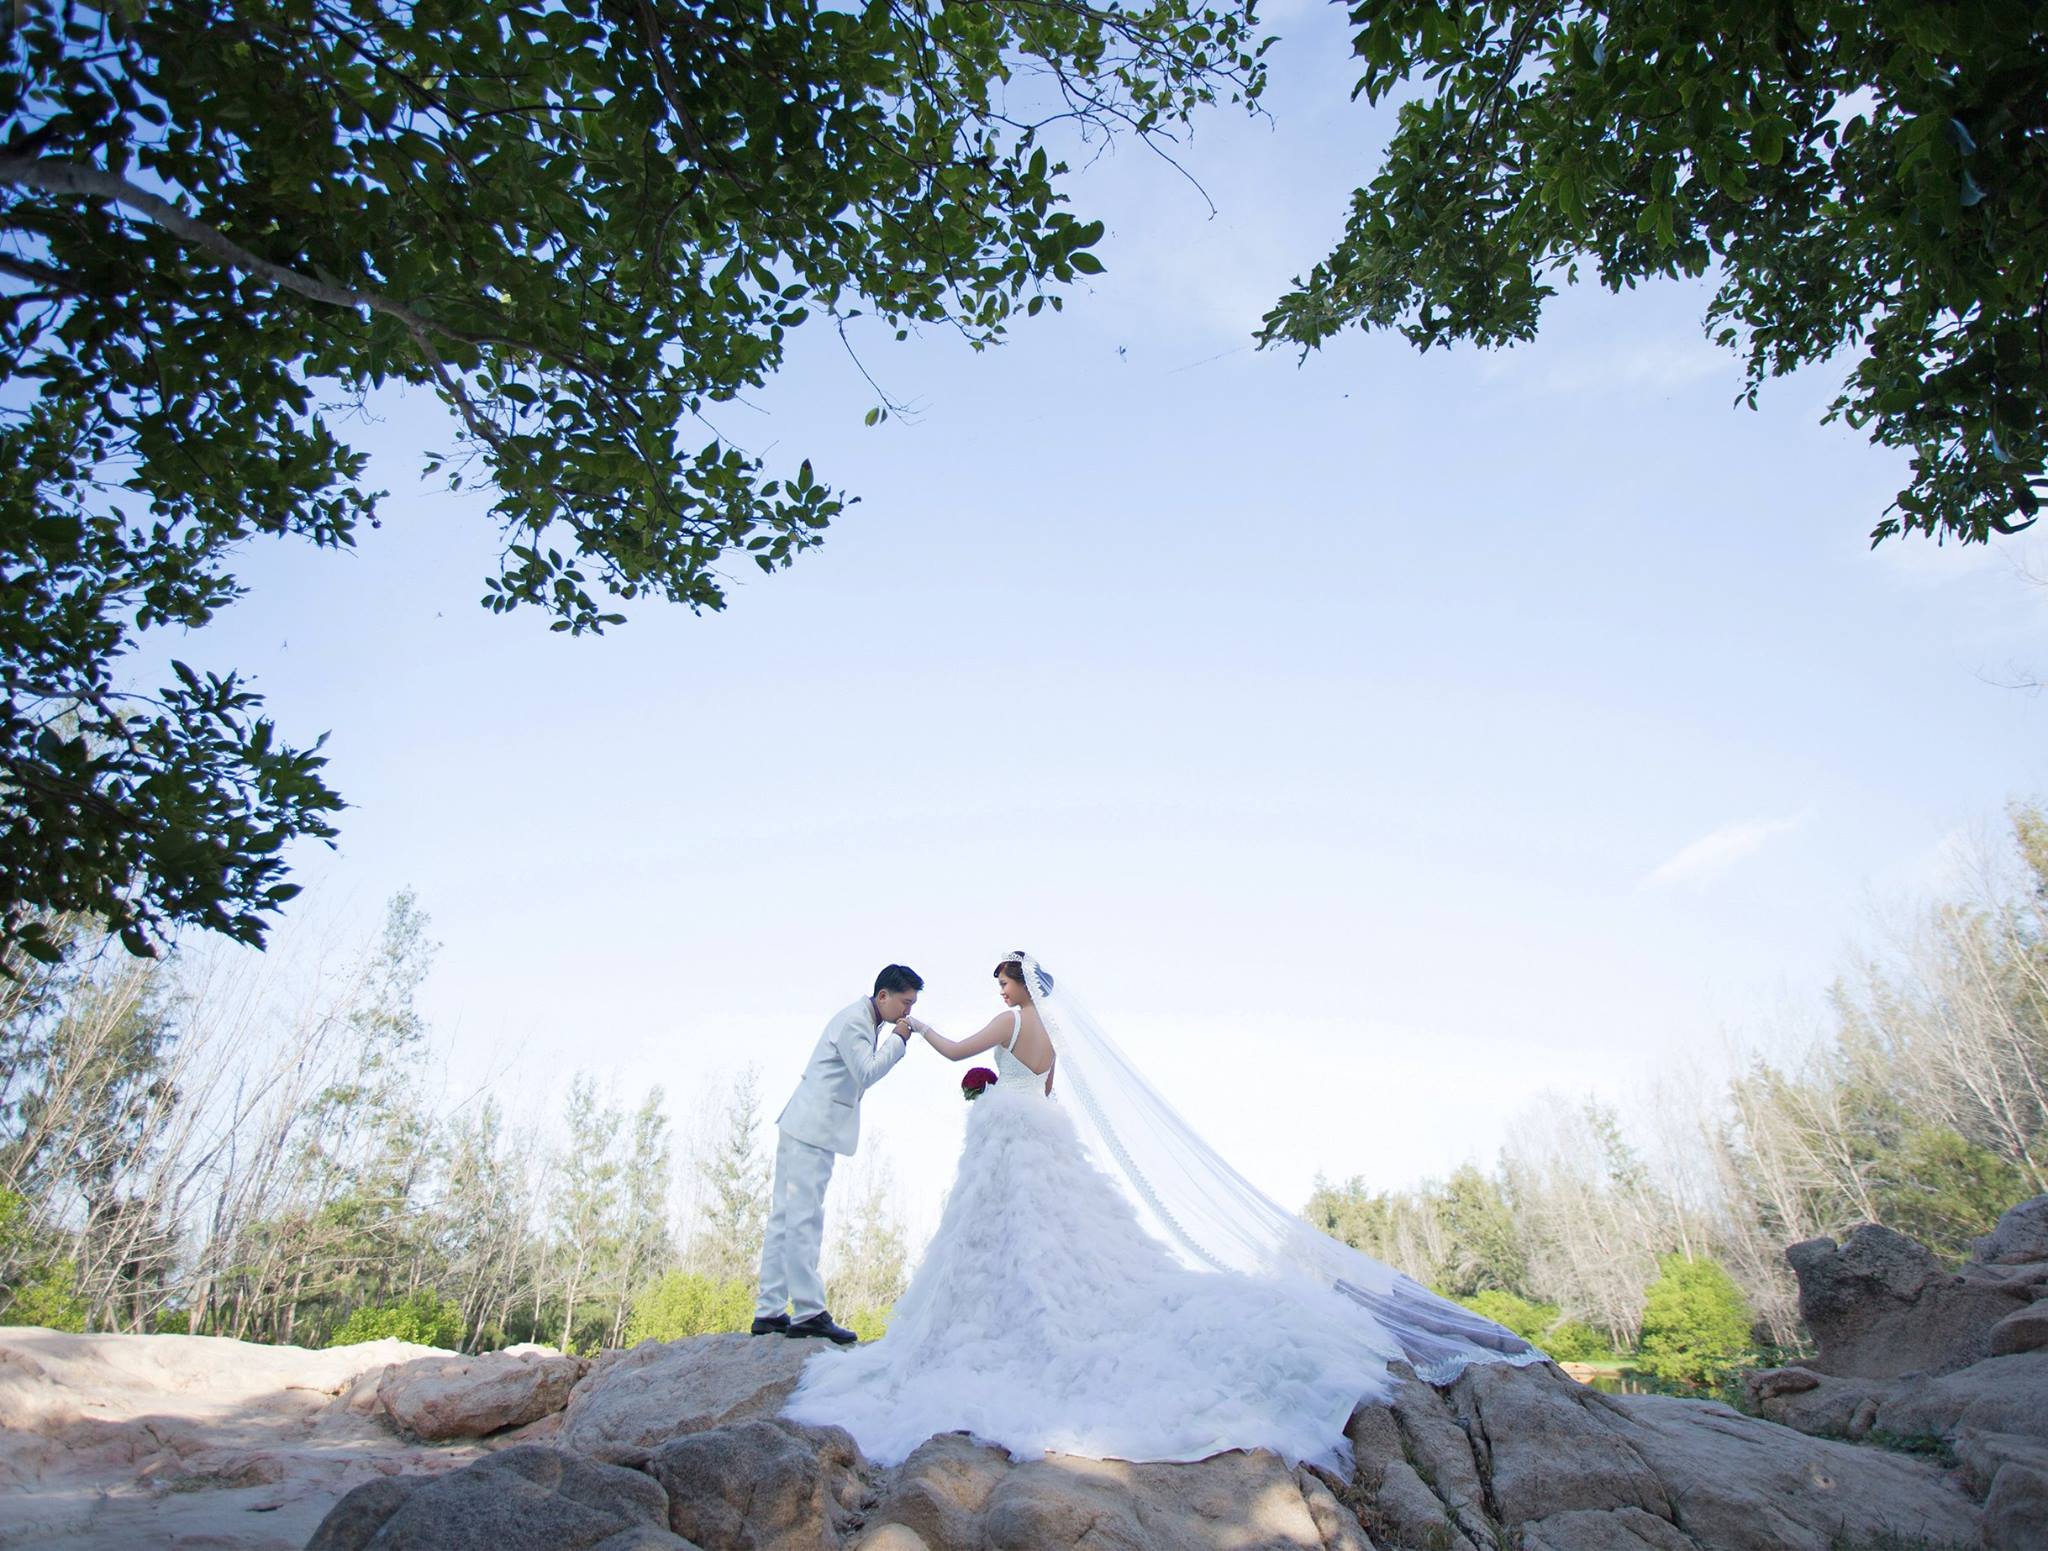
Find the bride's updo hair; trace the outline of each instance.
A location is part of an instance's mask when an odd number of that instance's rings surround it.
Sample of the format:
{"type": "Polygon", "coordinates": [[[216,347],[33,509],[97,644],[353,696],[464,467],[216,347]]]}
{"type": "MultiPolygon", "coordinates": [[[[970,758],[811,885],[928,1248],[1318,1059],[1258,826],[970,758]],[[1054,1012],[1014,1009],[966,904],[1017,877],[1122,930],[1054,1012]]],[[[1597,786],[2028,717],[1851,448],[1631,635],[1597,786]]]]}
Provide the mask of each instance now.
{"type": "MultiPolygon", "coordinates": [[[[1033,994],[1034,989],[1025,972],[1020,949],[1019,956],[1009,958],[998,964],[994,972],[997,977],[1005,977],[1025,988],[1028,997],[1033,994]]],[[[1043,990],[1050,991],[1053,985],[1052,977],[1041,966],[1037,977],[1043,990]]]]}

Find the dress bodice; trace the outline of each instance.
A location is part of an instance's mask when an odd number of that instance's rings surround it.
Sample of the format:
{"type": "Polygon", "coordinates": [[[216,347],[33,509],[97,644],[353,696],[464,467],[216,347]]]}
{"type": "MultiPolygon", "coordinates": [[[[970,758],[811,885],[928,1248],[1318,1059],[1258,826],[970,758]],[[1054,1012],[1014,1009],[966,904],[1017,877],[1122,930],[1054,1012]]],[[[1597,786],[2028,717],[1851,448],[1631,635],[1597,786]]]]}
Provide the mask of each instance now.
{"type": "Polygon", "coordinates": [[[1042,1090],[1044,1074],[1034,1072],[1014,1053],[1013,1046],[1021,1030],[1021,1009],[1012,1007],[1013,1028],[1008,1044],[995,1046],[993,1054],[999,1089],[1007,1087],[1012,1093],[1022,1089],[1042,1090]]]}

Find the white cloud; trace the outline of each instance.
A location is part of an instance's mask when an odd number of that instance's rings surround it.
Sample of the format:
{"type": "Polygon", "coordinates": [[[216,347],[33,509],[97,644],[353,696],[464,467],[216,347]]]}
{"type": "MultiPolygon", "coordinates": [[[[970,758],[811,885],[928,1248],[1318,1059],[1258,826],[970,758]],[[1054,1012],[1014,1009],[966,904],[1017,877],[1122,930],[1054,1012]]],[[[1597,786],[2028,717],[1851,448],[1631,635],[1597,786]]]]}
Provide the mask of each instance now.
{"type": "Polygon", "coordinates": [[[1643,887],[1702,886],[1761,849],[1773,837],[1796,830],[1803,822],[1803,816],[1782,819],[1745,821],[1727,824],[1687,844],[1650,872],[1643,881],[1643,887]]]}

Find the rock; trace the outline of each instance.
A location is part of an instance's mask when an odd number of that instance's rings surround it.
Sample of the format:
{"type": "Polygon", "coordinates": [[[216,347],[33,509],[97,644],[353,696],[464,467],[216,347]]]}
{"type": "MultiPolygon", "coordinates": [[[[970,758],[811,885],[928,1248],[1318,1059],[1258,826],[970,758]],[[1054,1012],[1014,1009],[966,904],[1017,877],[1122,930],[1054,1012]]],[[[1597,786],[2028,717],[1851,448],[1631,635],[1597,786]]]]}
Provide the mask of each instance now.
{"type": "Polygon", "coordinates": [[[1520,1543],[1521,1551],[1699,1551],[1698,1543],[1661,1518],[1638,1508],[1626,1507],[1610,1511],[1578,1510],[1556,1515],[1528,1526],[1520,1543]]]}
{"type": "Polygon", "coordinates": [[[707,1551],[836,1551],[866,1492],[865,1462],[850,1436],[839,1428],[818,1428],[778,1419],[754,1421],[682,1436],[658,1449],[643,1468],[667,1493],[669,1528],[707,1551]]]}
{"type": "Polygon", "coordinates": [[[1402,1432],[1390,1409],[1378,1404],[1358,1407],[1348,1423],[1347,1436],[1353,1447],[1355,1488],[1365,1504],[1359,1516],[1374,1538],[1394,1547],[1441,1545],[1445,1551],[1474,1551],[1471,1539],[1454,1523],[1446,1506],[1407,1459],[1402,1432]]]}
{"type": "Polygon", "coordinates": [[[2001,1468],[2014,1463],[2048,1474],[2048,1442],[2020,1435],[1964,1429],[1955,1437],[1951,1447],[1969,1490],[1980,1496],[1987,1495],[2001,1468]]]}
{"type": "Polygon", "coordinates": [[[390,1364],[436,1354],[434,1350],[391,1340],[317,1351],[180,1335],[72,1334],[17,1327],[0,1331],[0,1544],[116,1551],[172,1545],[237,1547],[244,1551],[298,1551],[343,1493],[388,1473],[431,1473],[459,1467],[478,1453],[473,1445],[425,1446],[399,1440],[374,1404],[375,1381],[390,1364]],[[351,1411],[348,1397],[368,1394],[370,1404],[351,1411]]]}
{"type": "Polygon", "coordinates": [[[1946,1271],[1929,1251],[1910,1238],[1876,1225],[1863,1225],[1839,1245],[1825,1237],[1793,1245],[1785,1254],[1799,1280],[1799,1310],[1820,1351],[1809,1367],[1827,1375],[1878,1378],[1949,1371],[1988,1356],[1988,1331],[2030,1296],[2021,1288],[1992,1279],[1959,1277],[1946,1271]]]}
{"type": "Polygon", "coordinates": [[[341,1551],[366,1545],[409,1499],[422,1483],[419,1479],[386,1477],[364,1484],[347,1493],[327,1514],[308,1543],[307,1551],[341,1551]]]}
{"type": "MultiPolygon", "coordinates": [[[[868,1520],[861,1551],[882,1545],[883,1530],[899,1526],[936,1551],[971,1547],[994,1551],[1152,1551],[1325,1551],[1327,1543],[1295,1474],[1272,1453],[1235,1451],[1190,1464],[1136,1464],[1055,1456],[1019,1462],[957,1434],[934,1438],[907,1458],[868,1520]]],[[[1360,1531],[1356,1547],[1373,1548],[1360,1531]]]]}
{"type": "Polygon", "coordinates": [[[1389,1366],[1397,1384],[1389,1408],[1400,1436],[1402,1455],[1440,1504],[1450,1523],[1475,1546],[1491,1546],[1494,1538],[1487,1510],[1486,1491],[1472,1444],[1464,1428],[1432,1387],[1415,1378],[1407,1364],[1397,1363],[1389,1366]]]}
{"type": "Polygon", "coordinates": [[[1894,1383],[1885,1393],[1877,1408],[1875,1431],[1892,1439],[1953,1438],[1966,1429],[1984,1433],[2005,1433],[2048,1440],[2048,1350],[1992,1357],[1961,1370],[1912,1383],[1894,1383]]]}
{"type": "Polygon", "coordinates": [[[1296,1470],[1296,1479],[1312,1522],[1321,1539],[1323,1551],[1378,1551],[1359,1519],[1346,1508],[1329,1486],[1311,1471],[1305,1468],[1296,1470]]]}
{"type": "Polygon", "coordinates": [[[1824,1551],[1839,1543],[1972,1545],[1978,1532],[1978,1511],[1961,1490],[1928,1461],[1907,1454],[1800,1435],[1714,1402],[1642,1395],[1597,1397],[1613,1416],[1629,1447],[1660,1480],[1679,1528],[1705,1551],[1824,1551]]]}
{"type": "Polygon", "coordinates": [[[1265,1451],[1234,1451],[1191,1464],[1135,1464],[1056,1457],[1023,1463],[996,1486],[983,1521],[989,1551],[1147,1551],[1166,1546],[1197,1551],[1321,1551],[1323,1540],[1290,1470],[1277,1456],[1265,1451]]]}
{"type": "Polygon", "coordinates": [[[428,1357],[386,1367],[375,1390],[378,1404],[405,1432],[427,1441],[477,1437],[531,1423],[562,1409],[590,1366],[586,1359],[531,1347],[517,1351],[497,1352],[467,1357],[428,1357]]]}
{"type": "Polygon", "coordinates": [[[1822,1385],[1822,1376],[1802,1367],[1790,1367],[1750,1372],[1744,1375],[1744,1382],[1752,1404],[1760,1405],[1765,1402],[1783,1396],[1808,1392],[1822,1385]]]}
{"type": "Polygon", "coordinates": [[[1988,1265],[2017,1265],[2032,1262],[2048,1262],[2048,1194],[2042,1194],[2017,1204],[2002,1214],[1992,1233],[1972,1242],[1972,1260],[1988,1265]]]}
{"type": "Polygon", "coordinates": [[[34,1327],[0,1327],[0,1419],[7,1427],[58,1437],[80,1422],[106,1424],[144,1417],[198,1428],[216,1442],[219,1431],[301,1429],[321,1414],[363,1374],[381,1372],[388,1364],[436,1354],[436,1349],[393,1340],[318,1350],[185,1335],[66,1334],[34,1327]]]}
{"type": "Polygon", "coordinates": [[[1982,1545],[1986,1551],[2040,1551],[2048,1542],[2048,1473],[2011,1463],[2000,1470],[1985,1503],[1982,1545]]]}
{"type": "Polygon", "coordinates": [[[629,1351],[601,1355],[571,1394],[557,1441],[564,1448],[607,1462],[637,1464],[671,1438],[777,1412],[795,1386],[804,1362],[816,1350],[810,1341],[722,1333],[665,1343],[646,1340],[629,1351]]]}
{"type": "Polygon", "coordinates": [[[1494,1363],[1470,1366],[1449,1392],[1461,1418],[1465,1419],[1490,1480],[1492,1508],[1504,1524],[1521,1524],[1575,1511],[1639,1508],[1668,1521],[1673,1509],[1662,1483],[1643,1461],[1594,1392],[1542,1367],[1518,1369],[1494,1363]]]}
{"type": "Polygon", "coordinates": [[[2010,1313],[1991,1328],[1987,1342],[1990,1355],[1997,1356],[2040,1350],[2048,1346],[2048,1302],[2037,1302],[2010,1313]]]}
{"type": "Polygon", "coordinates": [[[884,1524],[855,1542],[855,1551],[932,1551],[923,1537],[903,1524],[884,1524]]]}
{"type": "Polygon", "coordinates": [[[1849,1379],[1818,1375],[1819,1382],[1811,1388],[1751,1391],[1758,1415],[1815,1436],[1846,1437],[1854,1435],[1859,1427],[1866,1432],[1879,1404],[1900,1387],[1900,1380],[1849,1379]]]}
{"type": "Polygon", "coordinates": [[[868,1520],[871,1528],[901,1525],[935,1548],[974,1545],[981,1516],[997,1484],[1012,1468],[1004,1451],[975,1443],[963,1433],[938,1435],[920,1446],[897,1469],[884,1500],[868,1520]]]}
{"type": "Polygon", "coordinates": [[[691,1551],[689,1543],[667,1530],[668,1502],[660,1486],[641,1473],[581,1459],[541,1445],[503,1450],[436,1480],[375,1482],[344,1497],[317,1530],[306,1551],[596,1551],[691,1551]]]}

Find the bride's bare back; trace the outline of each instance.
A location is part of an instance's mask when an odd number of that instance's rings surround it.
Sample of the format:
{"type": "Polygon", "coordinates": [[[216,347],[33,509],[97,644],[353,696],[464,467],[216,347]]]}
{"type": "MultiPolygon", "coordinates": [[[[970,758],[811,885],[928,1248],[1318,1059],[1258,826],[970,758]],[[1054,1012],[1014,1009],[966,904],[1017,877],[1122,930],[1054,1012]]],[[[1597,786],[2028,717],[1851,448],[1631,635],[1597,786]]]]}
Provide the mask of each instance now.
{"type": "Polygon", "coordinates": [[[961,1040],[949,1040],[918,1020],[912,1018],[911,1025],[936,1050],[956,1062],[1000,1047],[1005,1048],[1035,1075],[1045,1079],[1045,1092],[1051,1094],[1057,1054],[1041,1017],[1021,982],[998,970],[998,980],[1007,1008],[975,1034],[961,1040]]]}

